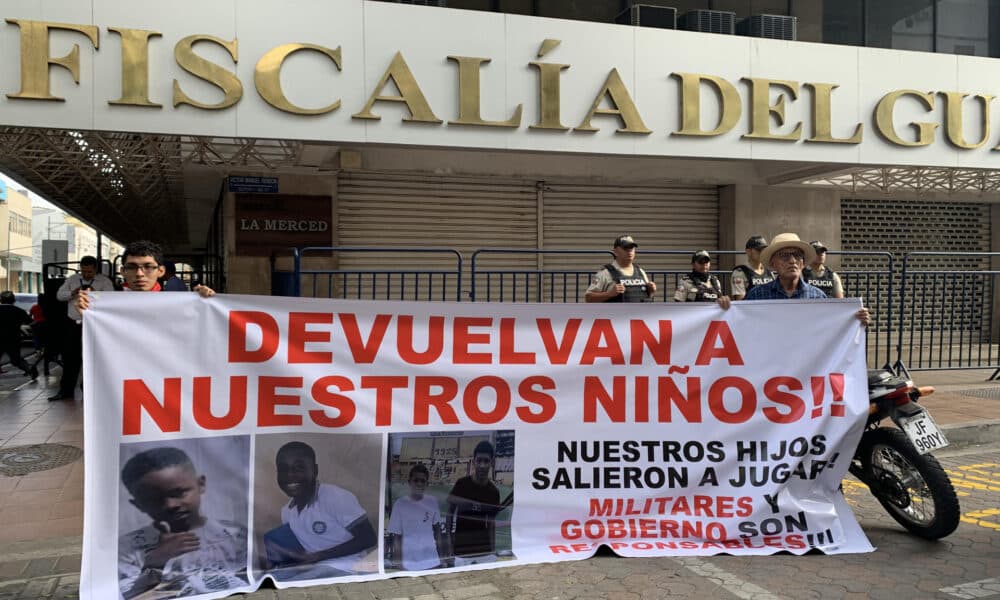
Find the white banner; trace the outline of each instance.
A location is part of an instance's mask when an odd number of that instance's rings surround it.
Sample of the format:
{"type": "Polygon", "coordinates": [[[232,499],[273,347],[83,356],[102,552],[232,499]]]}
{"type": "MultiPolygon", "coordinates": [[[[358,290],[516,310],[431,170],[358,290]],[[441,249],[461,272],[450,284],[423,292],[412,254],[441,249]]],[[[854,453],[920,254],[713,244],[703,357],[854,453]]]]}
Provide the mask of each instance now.
{"type": "Polygon", "coordinates": [[[86,478],[82,599],[216,597],[254,589],[268,576],[281,587],[587,558],[603,543],[624,556],[803,553],[815,548],[829,554],[872,551],[839,490],[868,413],[864,332],[854,317],[858,300],[739,302],[726,312],[711,304],[529,304],[409,303],[222,295],[205,300],[194,294],[139,294],[98,293],[84,320],[86,478]]]}

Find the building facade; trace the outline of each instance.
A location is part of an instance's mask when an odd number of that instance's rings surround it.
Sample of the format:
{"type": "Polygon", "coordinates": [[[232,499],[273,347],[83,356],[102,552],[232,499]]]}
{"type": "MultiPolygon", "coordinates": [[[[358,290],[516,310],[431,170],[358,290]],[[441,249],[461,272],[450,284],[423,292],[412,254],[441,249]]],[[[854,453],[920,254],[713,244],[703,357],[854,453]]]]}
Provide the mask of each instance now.
{"type": "Polygon", "coordinates": [[[2,264],[0,274],[3,278],[3,289],[18,292],[31,290],[24,273],[24,262],[31,259],[32,247],[32,230],[31,203],[25,191],[8,187],[4,182],[0,181],[0,227],[3,231],[0,241],[3,245],[2,264]]]}
{"type": "MultiPolygon", "coordinates": [[[[444,247],[469,256],[479,248],[592,250],[606,248],[616,235],[628,231],[640,240],[650,268],[684,268],[684,252],[704,247],[739,253],[747,236],[793,230],[836,249],[857,252],[935,250],[945,254],[994,250],[994,205],[1000,193],[1000,68],[996,0],[653,2],[635,5],[601,1],[449,0],[446,7],[358,0],[313,0],[288,6],[265,3],[183,1],[176,7],[133,7],[113,0],[55,1],[44,15],[27,3],[7,7],[0,76],[5,134],[18,153],[0,150],[0,164],[115,239],[160,238],[177,254],[216,261],[230,292],[268,293],[273,251],[302,246],[444,247]],[[953,213],[962,215],[961,228],[940,227],[953,213]]],[[[342,254],[315,259],[316,264],[353,270],[435,266],[440,258],[403,252],[342,254]]],[[[593,268],[594,257],[562,260],[565,268],[593,268]]],[[[511,266],[542,264],[538,256],[510,256],[511,266]]]]}

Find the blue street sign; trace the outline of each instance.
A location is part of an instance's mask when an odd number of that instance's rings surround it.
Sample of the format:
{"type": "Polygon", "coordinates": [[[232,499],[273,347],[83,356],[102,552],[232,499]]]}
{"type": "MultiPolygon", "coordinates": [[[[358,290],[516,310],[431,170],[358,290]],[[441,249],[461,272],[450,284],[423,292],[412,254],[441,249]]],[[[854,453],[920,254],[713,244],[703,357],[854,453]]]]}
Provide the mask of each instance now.
{"type": "Polygon", "coordinates": [[[278,192],[278,177],[237,176],[230,176],[228,179],[228,188],[230,192],[243,193],[258,193],[265,194],[278,192]]]}

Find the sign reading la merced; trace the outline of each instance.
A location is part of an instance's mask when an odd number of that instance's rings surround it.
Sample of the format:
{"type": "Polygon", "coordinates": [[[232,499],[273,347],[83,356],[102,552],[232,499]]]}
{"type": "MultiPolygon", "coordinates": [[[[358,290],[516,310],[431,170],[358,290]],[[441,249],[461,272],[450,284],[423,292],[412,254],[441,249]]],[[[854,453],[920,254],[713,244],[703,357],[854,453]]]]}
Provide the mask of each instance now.
{"type": "Polygon", "coordinates": [[[306,2],[278,8],[234,1],[207,4],[184,1],[198,19],[183,18],[183,10],[164,7],[123,8],[111,0],[90,0],[90,11],[63,0],[43,15],[24,8],[10,10],[0,41],[6,51],[0,69],[0,122],[5,124],[314,140],[623,154],[995,167],[1000,164],[1000,128],[994,110],[1000,90],[1000,60],[758,39],[348,0],[306,2]]]}

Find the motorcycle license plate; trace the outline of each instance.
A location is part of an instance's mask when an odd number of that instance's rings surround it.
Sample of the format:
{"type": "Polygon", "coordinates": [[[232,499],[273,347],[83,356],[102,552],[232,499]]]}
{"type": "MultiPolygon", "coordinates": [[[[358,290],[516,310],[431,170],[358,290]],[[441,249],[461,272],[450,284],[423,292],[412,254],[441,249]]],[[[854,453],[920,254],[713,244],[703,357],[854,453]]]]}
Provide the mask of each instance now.
{"type": "Polygon", "coordinates": [[[922,411],[917,414],[907,418],[900,418],[900,424],[902,428],[920,454],[924,454],[948,446],[949,443],[928,412],[922,411]]]}

